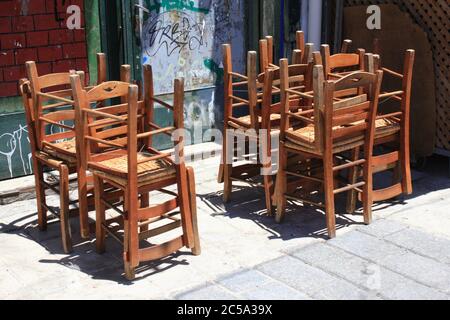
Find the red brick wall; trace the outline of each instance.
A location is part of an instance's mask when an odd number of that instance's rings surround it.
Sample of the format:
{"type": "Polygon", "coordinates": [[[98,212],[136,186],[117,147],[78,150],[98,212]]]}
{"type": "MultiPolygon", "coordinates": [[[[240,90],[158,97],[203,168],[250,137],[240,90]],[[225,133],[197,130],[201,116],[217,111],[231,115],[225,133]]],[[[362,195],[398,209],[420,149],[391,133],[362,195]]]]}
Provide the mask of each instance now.
{"type": "Polygon", "coordinates": [[[36,60],[39,74],[45,74],[55,72],[66,72],[72,69],[88,71],[87,51],[85,38],[83,14],[83,0],[0,0],[0,97],[18,96],[18,80],[26,76],[24,62],[31,60],[36,60]],[[69,30],[66,25],[66,20],[69,15],[66,11],[68,6],[73,4],[79,5],[82,11],[82,30],[69,30]]]}

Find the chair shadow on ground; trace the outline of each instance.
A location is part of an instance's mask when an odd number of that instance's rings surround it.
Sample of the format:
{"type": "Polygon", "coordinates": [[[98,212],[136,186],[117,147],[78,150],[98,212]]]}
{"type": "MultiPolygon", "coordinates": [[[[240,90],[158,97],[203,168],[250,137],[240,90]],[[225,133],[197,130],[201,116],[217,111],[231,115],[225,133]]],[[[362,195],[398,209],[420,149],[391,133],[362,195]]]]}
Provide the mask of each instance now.
{"type": "MultiPolygon", "coordinates": [[[[222,192],[215,192],[207,194],[197,194],[200,202],[207,206],[212,216],[223,216],[232,219],[244,219],[253,221],[257,226],[269,233],[268,239],[275,239],[290,240],[296,238],[309,238],[328,239],[325,216],[324,211],[308,205],[304,205],[290,201],[288,203],[285,217],[282,223],[276,223],[274,216],[267,215],[264,199],[264,193],[259,190],[244,185],[240,186],[233,186],[233,190],[230,202],[225,204],[222,200],[222,192]]],[[[338,230],[353,225],[357,225],[361,224],[356,216],[336,214],[336,227],[338,230]]],[[[343,208],[337,204],[337,212],[344,212],[343,208]]]]}
{"type": "MultiPolygon", "coordinates": [[[[183,249],[178,252],[156,261],[146,262],[142,262],[136,270],[136,279],[132,281],[126,280],[124,276],[123,263],[122,257],[123,251],[123,246],[109,236],[106,240],[106,252],[102,254],[98,254],[95,249],[95,235],[92,233],[90,239],[82,239],[79,233],[79,221],[77,217],[70,218],[72,234],[73,251],[69,254],[64,253],[62,246],[60,234],[60,225],[58,221],[49,221],[46,231],[40,231],[37,222],[37,213],[32,213],[17,219],[7,224],[0,224],[0,230],[3,232],[16,235],[37,243],[50,253],[51,258],[38,260],[42,264],[58,264],[68,268],[80,271],[92,277],[92,279],[97,279],[113,281],[125,285],[129,285],[180,265],[188,265],[187,260],[183,257],[192,256],[191,252],[187,249],[183,249]]],[[[53,207],[56,211],[59,208],[53,207]]]]}
{"type": "MultiPolygon", "coordinates": [[[[201,194],[197,194],[199,200],[206,206],[213,216],[223,216],[233,219],[243,219],[250,220],[270,234],[268,239],[278,239],[287,240],[306,237],[324,239],[328,240],[324,210],[288,201],[285,220],[280,224],[276,223],[274,217],[266,214],[263,189],[259,189],[243,184],[234,185],[230,203],[223,204],[222,191],[201,194]]],[[[417,170],[413,170],[413,194],[399,197],[389,200],[375,203],[373,207],[373,213],[375,220],[377,212],[401,205],[406,205],[410,200],[438,190],[450,189],[450,180],[447,176],[447,158],[433,156],[428,159],[427,166],[417,170]]],[[[362,215],[362,203],[358,202],[357,211],[353,214],[346,214],[346,192],[335,197],[336,213],[336,230],[342,229],[354,225],[364,225],[362,215]]],[[[376,174],[374,178],[374,187],[379,190],[392,184],[392,175],[389,171],[380,174],[376,174]]]]}
{"type": "MultiPolygon", "coordinates": [[[[79,227],[77,218],[72,218],[71,222],[73,242],[73,253],[64,255],[60,237],[60,223],[50,223],[46,232],[40,231],[37,225],[37,213],[28,213],[8,223],[0,223],[0,232],[14,234],[39,244],[51,254],[52,258],[39,260],[44,264],[59,264],[68,268],[75,269],[88,275],[95,279],[107,280],[126,285],[134,284],[125,279],[123,275],[122,246],[111,238],[107,238],[105,254],[98,254],[95,250],[95,236],[91,235],[91,240],[82,240],[78,232],[79,227]]],[[[267,231],[269,239],[277,239],[288,240],[296,238],[309,238],[328,239],[326,230],[325,217],[323,211],[307,206],[289,203],[285,220],[282,224],[277,224],[272,216],[267,216],[265,210],[264,195],[262,191],[245,185],[234,187],[230,203],[224,204],[222,200],[222,192],[197,193],[199,210],[207,211],[208,215],[226,217],[230,219],[240,219],[251,220],[260,228],[267,231]]],[[[404,204],[411,199],[436,191],[444,189],[450,189],[450,180],[447,176],[447,164],[445,158],[433,157],[422,171],[414,171],[413,176],[414,193],[410,196],[402,197],[396,200],[379,203],[374,206],[374,217],[379,211],[395,205],[404,204]]],[[[142,263],[136,270],[136,282],[180,265],[189,265],[185,257],[192,255],[188,250],[184,249],[161,260],[142,263]]],[[[356,215],[339,214],[345,212],[345,194],[336,198],[336,218],[337,230],[353,225],[361,225],[362,218],[356,215]]]]}

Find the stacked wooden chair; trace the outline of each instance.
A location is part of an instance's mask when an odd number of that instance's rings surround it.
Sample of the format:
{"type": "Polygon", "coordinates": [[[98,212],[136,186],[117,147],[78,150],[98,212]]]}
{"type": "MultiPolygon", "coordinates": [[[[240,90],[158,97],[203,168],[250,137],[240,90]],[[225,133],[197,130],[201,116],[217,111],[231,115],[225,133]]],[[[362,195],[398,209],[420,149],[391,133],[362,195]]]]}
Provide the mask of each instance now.
{"type": "MultiPolygon", "coordinates": [[[[219,183],[224,183],[224,202],[230,201],[233,180],[248,183],[253,186],[262,186],[264,190],[267,213],[271,215],[275,204],[273,200],[275,186],[274,181],[275,176],[272,172],[272,140],[279,132],[281,104],[276,99],[280,94],[280,75],[279,68],[272,64],[261,64],[263,72],[257,76],[256,69],[256,52],[248,52],[247,75],[242,75],[232,71],[231,47],[224,44],[225,95],[224,136],[222,154],[222,160],[219,171],[219,183]],[[245,163],[241,165],[235,165],[235,160],[241,160],[236,155],[238,147],[234,141],[234,137],[246,144],[244,158],[248,159],[256,153],[257,163],[245,163]],[[247,106],[249,115],[240,117],[234,115],[234,110],[247,106]],[[247,93],[247,99],[234,95],[237,88],[247,93]],[[262,176],[263,184],[252,181],[256,176],[262,176]],[[250,142],[257,146],[254,150],[249,146],[250,142]],[[235,82],[235,78],[240,80],[235,82]]],[[[305,78],[303,74],[295,74],[301,70],[312,70],[312,62],[308,65],[296,64],[296,68],[289,79],[290,83],[295,83],[298,90],[311,89],[310,77],[305,78]]],[[[261,41],[261,50],[263,58],[259,62],[266,62],[264,55],[272,45],[266,39],[261,41]]],[[[297,112],[299,108],[298,98],[291,102],[297,112]]]]}
{"type": "Polygon", "coordinates": [[[154,97],[151,66],[145,66],[144,101],[138,101],[138,87],[125,82],[114,81],[103,83],[89,90],[85,90],[78,75],[70,76],[75,98],[76,114],[81,124],[77,133],[77,142],[83,155],[83,165],[94,175],[96,218],[96,246],[99,253],[105,250],[105,233],[123,243],[123,257],[126,277],[132,280],[135,276],[135,270],[142,261],[155,260],[171,254],[183,247],[191,248],[194,255],[201,254],[196,219],[195,191],[193,170],[185,166],[183,149],[184,143],[182,134],[176,142],[176,157],[172,159],[170,153],[160,152],[152,146],[152,138],[159,134],[171,134],[183,129],[183,112],[184,90],[183,79],[176,79],[174,83],[174,99],[172,105],[154,97]],[[173,112],[173,125],[163,128],[154,123],[153,108],[155,102],[173,112]],[[167,233],[181,227],[181,234],[169,241],[143,248],[139,245],[142,240],[167,233]],[[123,191],[125,201],[117,206],[111,203],[105,195],[105,184],[111,185],[123,191]],[[166,202],[150,205],[149,192],[158,191],[172,198],[166,202]],[[121,104],[114,104],[94,109],[91,105],[104,101],[121,97],[121,104]],[[106,220],[105,208],[110,208],[121,215],[106,220]],[[177,192],[166,189],[176,185],[177,192]],[[148,229],[156,224],[156,228],[148,229]],[[123,230],[123,235],[118,231],[123,230]]]}
{"type": "Polygon", "coordinates": [[[347,74],[334,81],[325,79],[324,67],[320,65],[314,66],[313,79],[313,92],[303,92],[291,87],[288,80],[289,70],[287,59],[280,61],[281,75],[282,114],[282,123],[280,137],[280,163],[277,178],[277,221],[281,221],[285,214],[287,199],[298,201],[320,207],[325,209],[328,235],[331,239],[336,236],[334,195],[356,189],[361,191],[363,195],[364,211],[364,220],[368,225],[371,221],[372,193],[372,152],[375,135],[375,122],[380,88],[383,72],[379,71],[375,74],[360,71],[347,74]],[[317,182],[321,184],[324,191],[325,201],[320,203],[287,192],[291,178],[317,182]],[[291,96],[307,99],[313,99],[314,116],[310,125],[302,126],[298,129],[293,124],[297,118],[289,110],[291,96]],[[314,159],[319,159],[323,164],[323,176],[314,174],[310,168],[304,172],[292,171],[288,167],[288,154],[299,154],[314,159]],[[335,186],[336,173],[356,166],[363,166],[363,180],[358,182],[346,182],[341,186],[335,186]],[[364,147],[364,157],[353,161],[342,155],[347,151],[351,151],[359,147],[364,147]],[[348,96],[344,96],[343,92],[347,92],[348,96]],[[341,97],[336,102],[336,96],[341,97]]]}
{"type": "MultiPolygon", "coordinates": [[[[78,159],[75,138],[75,115],[73,107],[73,93],[70,87],[70,75],[77,74],[85,85],[84,73],[72,71],[65,73],[58,73],[39,76],[34,62],[30,61],[26,63],[28,79],[21,80],[21,88],[27,123],[31,148],[33,169],[35,178],[38,214],[38,222],[40,230],[46,230],[47,226],[48,212],[61,220],[61,227],[63,250],[68,253],[72,250],[72,244],[69,217],[71,213],[78,212],[80,220],[80,231],[83,238],[89,238],[88,203],[88,191],[85,173],[79,170],[78,159]],[[69,174],[77,173],[79,197],[73,201],[69,197],[69,174]],[[56,210],[47,204],[46,197],[46,189],[54,190],[60,197],[60,209],[56,210]],[[44,172],[46,168],[57,171],[59,178],[57,183],[50,183],[44,179],[44,172]],[[69,206],[78,204],[78,208],[71,210],[69,206]]],[[[98,81],[103,81],[106,77],[106,63],[104,54],[97,54],[98,66],[98,81]]]]}
{"type": "MultiPolygon", "coordinates": [[[[410,164],[410,106],[413,69],[415,54],[415,50],[406,50],[402,74],[381,66],[379,55],[374,55],[366,67],[369,72],[383,71],[386,77],[390,76],[396,78],[401,84],[399,90],[388,92],[382,92],[379,97],[380,101],[376,122],[375,141],[375,146],[388,144],[390,148],[394,144],[394,151],[374,156],[372,160],[374,174],[388,170],[394,169],[393,184],[387,188],[373,191],[373,201],[383,201],[391,199],[403,194],[407,195],[412,193],[412,182],[410,164]],[[389,101],[393,101],[397,103],[397,107],[394,109],[384,110],[383,103],[389,101]]],[[[352,191],[350,196],[347,210],[350,214],[356,210],[356,192],[352,191]]],[[[350,175],[353,180],[357,178],[357,174],[354,172],[350,175]]]]}

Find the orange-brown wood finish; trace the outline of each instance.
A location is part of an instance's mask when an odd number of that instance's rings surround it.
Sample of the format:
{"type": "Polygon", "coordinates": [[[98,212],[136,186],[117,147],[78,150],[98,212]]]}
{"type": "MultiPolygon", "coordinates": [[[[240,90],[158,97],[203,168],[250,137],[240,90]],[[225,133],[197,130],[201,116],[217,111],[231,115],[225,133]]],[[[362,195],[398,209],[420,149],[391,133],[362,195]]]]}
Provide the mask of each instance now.
{"type": "Polygon", "coordinates": [[[93,174],[95,185],[97,251],[101,253],[105,250],[105,235],[108,234],[123,243],[123,254],[125,275],[127,279],[134,279],[136,269],[142,261],[160,259],[184,247],[190,248],[195,255],[200,254],[200,247],[196,215],[194,174],[192,169],[186,167],[184,160],[184,138],[180,131],[183,127],[184,79],[176,79],[174,83],[174,94],[173,103],[161,102],[153,96],[152,80],[152,68],[146,64],[144,68],[144,101],[140,101],[138,95],[138,87],[125,82],[114,81],[106,82],[87,91],[82,88],[79,77],[75,75],[70,78],[74,89],[76,111],[81,121],[81,128],[77,135],[81,150],[86,155],[83,160],[87,168],[93,174]],[[173,134],[177,148],[173,160],[169,154],[158,151],[150,143],[151,138],[159,134],[173,134]],[[153,115],[154,103],[173,110],[173,125],[165,128],[158,127],[154,122],[153,115]],[[141,240],[163,234],[181,227],[181,235],[161,244],[143,248],[139,245],[141,240]],[[123,203],[113,204],[105,196],[105,187],[108,183],[124,191],[123,203]],[[127,103],[94,109],[90,108],[93,102],[109,100],[115,98],[119,98],[127,103]],[[170,196],[171,200],[157,204],[150,204],[149,192],[158,191],[170,196]],[[111,207],[120,214],[119,218],[111,220],[106,219],[104,210],[111,207]],[[158,221],[170,222],[168,224],[150,229],[158,221]],[[177,193],[165,189],[176,184],[177,193]],[[117,233],[116,222],[123,231],[123,236],[117,233]],[[178,213],[172,211],[179,208],[181,218],[177,217],[178,213]]]}
{"type": "MultiPolygon", "coordinates": [[[[403,72],[400,73],[381,66],[379,55],[373,55],[371,63],[366,65],[369,71],[373,72],[377,70],[383,70],[386,77],[392,77],[397,79],[402,86],[396,91],[380,93],[380,101],[384,102],[391,100],[397,103],[397,108],[393,110],[391,107],[387,112],[383,108],[383,104],[380,104],[376,121],[375,140],[375,146],[388,144],[388,147],[383,149],[392,149],[392,145],[398,146],[392,151],[374,156],[373,159],[373,173],[394,169],[392,185],[386,188],[373,191],[373,201],[383,201],[391,199],[403,194],[408,195],[412,193],[412,182],[410,164],[410,109],[411,91],[415,53],[415,50],[407,50],[405,54],[403,72]]],[[[347,210],[350,214],[356,210],[356,192],[353,191],[348,199],[347,210]]],[[[357,174],[353,174],[353,179],[356,179],[357,174]]]]}
{"type": "Polygon", "coordinates": [[[280,163],[277,178],[277,210],[276,221],[281,222],[285,214],[287,198],[318,206],[325,209],[328,234],[330,238],[336,237],[336,229],[334,195],[354,189],[362,190],[364,206],[364,220],[368,225],[371,221],[372,191],[372,151],[374,142],[375,124],[379,93],[383,72],[378,70],[376,74],[364,72],[354,72],[344,76],[337,81],[325,80],[324,66],[315,65],[313,75],[313,91],[304,93],[298,91],[290,87],[288,79],[289,73],[287,59],[280,60],[282,102],[285,106],[282,111],[282,123],[280,139],[280,163]],[[294,127],[288,123],[297,119],[289,111],[289,102],[291,94],[307,99],[313,99],[313,122],[306,126],[294,127]],[[320,203],[298,196],[288,190],[288,179],[299,178],[301,182],[310,181],[319,183],[324,191],[324,202],[320,203]],[[323,175],[313,174],[311,169],[306,170],[288,167],[288,157],[292,154],[300,154],[308,158],[322,160],[323,175]],[[363,166],[363,178],[361,182],[346,183],[336,186],[336,173],[355,166],[363,166]],[[342,152],[354,150],[359,147],[364,148],[364,158],[347,159],[342,156],[342,152]],[[354,92],[359,94],[351,94],[336,101],[336,94],[340,92],[354,92]]]}
{"type": "MultiPolygon", "coordinates": [[[[48,74],[39,76],[37,71],[36,64],[30,60],[26,65],[28,79],[22,79],[20,85],[27,122],[31,149],[33,169],[35,178],[38,213],[38,221],[41,231],[46,229],[48,211],[61,219],[61,229],[63,248],[65,252],[70,252],[72,249],[69,219],[69,204],[73,202],[69,198],[69,174],[78,172],[74,140],[75,136],[73,102],[69,79],[70,75],[77,73],[85,84],[84,73],[72,71],[65,73],[48,74]],[[60,195],[60,208],[59,213],[47,206],[45,189],[51,189],[60,195]],[[59,171],[59,181],[56,185],[45,181],[43,173],[45,167],[59,171]]],[[[85,238],[89,236],[89,229],[84,196],[80,196],[79,207],[81,231],[81,235],[85,238]]],[[[99,66],[104,64],[105,55],[98,54],[97,61],[99,66]]],[[[105,77],[105,71],[102,67],[98,69],[98,76],[100,80],[105,77]]]]}

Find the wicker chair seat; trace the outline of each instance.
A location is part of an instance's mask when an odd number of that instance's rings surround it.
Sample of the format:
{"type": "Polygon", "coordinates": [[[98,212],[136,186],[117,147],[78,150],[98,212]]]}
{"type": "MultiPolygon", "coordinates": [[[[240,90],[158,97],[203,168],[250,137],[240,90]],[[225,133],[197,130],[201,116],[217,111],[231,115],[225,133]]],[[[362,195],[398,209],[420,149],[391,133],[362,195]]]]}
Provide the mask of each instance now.
{"type": "Polygon", "coordinates": [[[376,130],[375,137],[377,138],[381,138],[392,135],[398,133],[401,129],[400,121],[397,119],[391,118],[387,118],[385,119],[380,119],[376,120],[376,130]]]}
{"type": "MultiPolygon", "coordinates": [[[[314,125],[310,125],[299,129],[291,129],[287,131],[286,140],[287,138],[286,147],[291,149],[303,151],[310,153],[316,154],[317,152],[315,149],[315,138],[314,125]]],[[[334,143],[333,152],[337,153],[355,148],[364,144],[365,136],[363,135],[357,135],[357,136],[340,140],[335,140],[334,143]]]]}
{"type": "Polygon", "coordinates": [[[46,143],[44,146],[43,151],[51,156],[65,161],[71,164],[76,164],[77,161],[76,156],[76,143],[75,138],[61,142],[53,143],[46,143]]]}
{"type": "MultiPolygon", "coordinates": [[[[105,179],[110,180],[124,187],[126,186],[128,181],[127,177],[128,171],[128,155],[119,157],[99,162],[89,163],[89,169],[95,174],[105,179]]],[[[161,160],[152,160],[138,164],[137,170],[138,176],[138,185],[141,186],[172,178],[176,178],[176,170],[174,165],[167,161],[161,160]]],[[[147,154],[138,153],[138,163],[153,156],[147,154]]]]}

